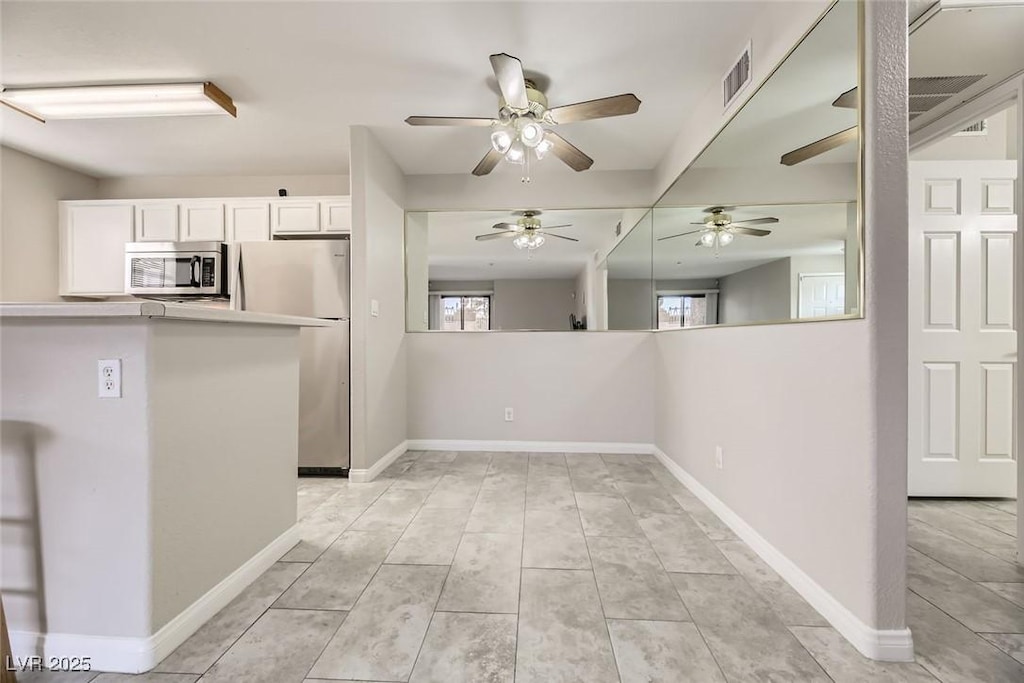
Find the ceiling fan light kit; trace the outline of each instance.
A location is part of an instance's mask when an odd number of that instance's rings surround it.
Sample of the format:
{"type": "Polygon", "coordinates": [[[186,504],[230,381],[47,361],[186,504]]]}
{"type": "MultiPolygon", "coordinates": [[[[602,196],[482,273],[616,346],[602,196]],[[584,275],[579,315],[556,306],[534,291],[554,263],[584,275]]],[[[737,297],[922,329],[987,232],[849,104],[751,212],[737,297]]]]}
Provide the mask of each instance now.
{"type": "Polygon", "coordinates": [[[639,110],[640,101],[634,94],[625,94],[550,108],[545,94],[538,89],[535,83],[525,77],[520,60],[505,53],[490,55],[490,62],[501,93],[497,118],[412,116],[406,119],[407,124],[417,126],[489,126],[493,128],[490,138],[491,148],[472,171],[473,175],[482,176],[490,173],[501,160],[524,167],[521,178],[522,182],[530,182],[529,170],[531,158],[540,162],[550,152],[575,171],[588,170],[594,163],[592,159],[551,129],[554,125],[587,120],[632,114],[639,110]]]}
{"type": "Polygon", "coordinates": [[[657,241],[662,241],[700,233],[695,245],[699,247],[714,248],[716,257],[720,248],[730,245],[737,235],[743,235],[757,237],[767,237],[772,231],[747,227],[751,225],[779,223],[776,217],[767,217],[734,221],[726,211],[733,211],[735,207],[715,206],[703,210],[709,214],[703,221],[693,224],[705,226],[702,228],[660,238],[657,241]]]}

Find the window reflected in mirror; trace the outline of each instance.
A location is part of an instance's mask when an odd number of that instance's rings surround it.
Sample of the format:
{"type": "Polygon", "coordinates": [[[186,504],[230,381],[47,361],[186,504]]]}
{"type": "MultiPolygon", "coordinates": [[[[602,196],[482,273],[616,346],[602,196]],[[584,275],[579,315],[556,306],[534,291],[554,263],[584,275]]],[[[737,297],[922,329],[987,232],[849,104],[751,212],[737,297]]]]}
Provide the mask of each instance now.
{"type": "MultiPolygon", "coordinates": [[[[605,283],[605,258],[625,239],[640,216],[648,213],[645,243],[638,272],[650,286],[651,239],[649,209],[610,209],[544,210],[533,208],[519,210],[428,212],[409,212],[406,217],[407,330],[411,331],[471,331],[534,330],[563,331],[607,329],[609,316],[605,283]]],[[[651,328],[652,307],[648,304],[642,330],[651,328]]]]}

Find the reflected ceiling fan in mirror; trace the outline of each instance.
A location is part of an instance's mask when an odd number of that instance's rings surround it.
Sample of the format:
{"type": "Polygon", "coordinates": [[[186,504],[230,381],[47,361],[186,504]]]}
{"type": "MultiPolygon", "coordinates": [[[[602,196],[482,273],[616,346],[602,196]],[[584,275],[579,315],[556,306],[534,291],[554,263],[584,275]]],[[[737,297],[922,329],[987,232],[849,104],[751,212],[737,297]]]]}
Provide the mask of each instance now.
{"type": "MultiPolygon", "coordinates": [[[[858,126],[855,125],[782,155],[779,163],[789,166],[795,165],[856,140],[858,136],[858,126]]],[[[833,101],[832,106],[837,108],[858,109],[858,97],[857,88],[855,87],[843,93],[833,101]]]]}
{"type": "Polygon", "coordinates": [[[475,241],[484,241],[510,238],[517,249],[532,251],[543,245],[547,237],[552,237],[568,241],[578,242],[578,239],[546,232],[555,229],[570,227],[570,224],[547,226],[542,226],[541,221],[538,217],[542,212],[538,210],[514,211],[513,216],[520,216],[515,223],[504,222],[495,224],[491,228],[501,232],[486,233],[475,237],[475,241]]]}
{"type": "Polygon", "coordinates": [[[490,55],[490,60],[500,92],[498,118],[410,116],[405,123],[416,126],[472,126],[493,128],[491,139],[492,147],[471,172],[478,177],[489,174],[502,159],[510,163],[523,166],[522,182],[530,182],[529,169],[531,157],[539,161],[550,152],[575,171],[582,171],[591,167],[594,160],[549,128],[554,125],[637,113],[641,102],[634,94],[625,94],[550,108],[545,95],[532,80],[525,78],[520,60],[505,53],[490,55]]]}
{"type": "Polygon", "coordinates": [[[718,248],[730,245],[737,235],[757,237],[767,237],[772,231],[748,226],[779,223],[779,219],[774,217],[766,217],[734,221],[728,211],[733,211],[736,207],[715,206],[707,208],[703,211],[708,214],[703,221],[691,224],[705,226],[702,228],[660,238],[658,241],[662,241],[699,233],[701,234],[695,246],[714,248],[717,256],[718,248]]]}

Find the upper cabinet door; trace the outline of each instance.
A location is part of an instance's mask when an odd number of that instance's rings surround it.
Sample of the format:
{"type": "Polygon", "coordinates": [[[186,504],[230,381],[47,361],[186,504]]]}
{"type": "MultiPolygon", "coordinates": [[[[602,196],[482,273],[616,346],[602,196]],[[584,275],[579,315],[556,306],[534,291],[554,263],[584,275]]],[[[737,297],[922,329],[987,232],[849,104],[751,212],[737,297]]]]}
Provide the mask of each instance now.
{"type": "Polygon", "coordinates": [[[182,222],[181,241],[208,241],[223,242],[225,238],[225,208],[223,202],[189,202],[181,204],[181,214],[182,222]]]}
{"type": "Polygon", "coordinates": [[[270,239],[270,206],[269,201],[247,201],[227,202],[226,207],[226,240],[231,243],[250,241],[266,241],[270,239]]]}
{"type": "Polygon", "coordinates": [[[87,204],[62,204],[60,208],[61,238],[61,255],[62,261],[60,291],[61,295],[115,295],[124,293],[125,265],[125,244],[133,240],[133,207],[131,203],[117,204],[87,204]]]}
{"type": "Polygon", "coordinates": [[[155,241],[164,242],[177,241],[179,233],[179,209],[177,203],[159,202],[135,204],[135,221],[137,228],[135,237],[136,241],[155,241]]]}
{"type": "Polygon", "coordinates": [[[352,221],[350,196],[333,199],[327,199],[320,202],[321,217],[320,221],[321,227],[325,232],[340,232],[347,233],[351,232],[352,221]]]}
{"type": "Polygon", "coordinates": [[[311,199],[284,199],[271,201],[271,233],[315,233],[320,232],[320,217],[319,202],[315,197],[311,199]]]}

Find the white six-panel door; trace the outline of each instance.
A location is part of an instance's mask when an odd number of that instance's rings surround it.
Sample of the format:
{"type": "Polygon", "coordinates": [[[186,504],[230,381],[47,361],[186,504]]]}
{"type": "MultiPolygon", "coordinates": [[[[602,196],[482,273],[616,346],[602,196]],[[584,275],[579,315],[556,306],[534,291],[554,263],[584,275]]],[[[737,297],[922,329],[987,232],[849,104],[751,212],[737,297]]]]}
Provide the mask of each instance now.
{"type": "Polygon", "coordinates": [[[909,494],[920,496],[979,496],[1012,497],[1016,495],[1016,451],[1015,398],[1016,394],[1015,247],[1017,224],[1014,203],[1017,161],[910,162],[909,355],[909,494]]]}

